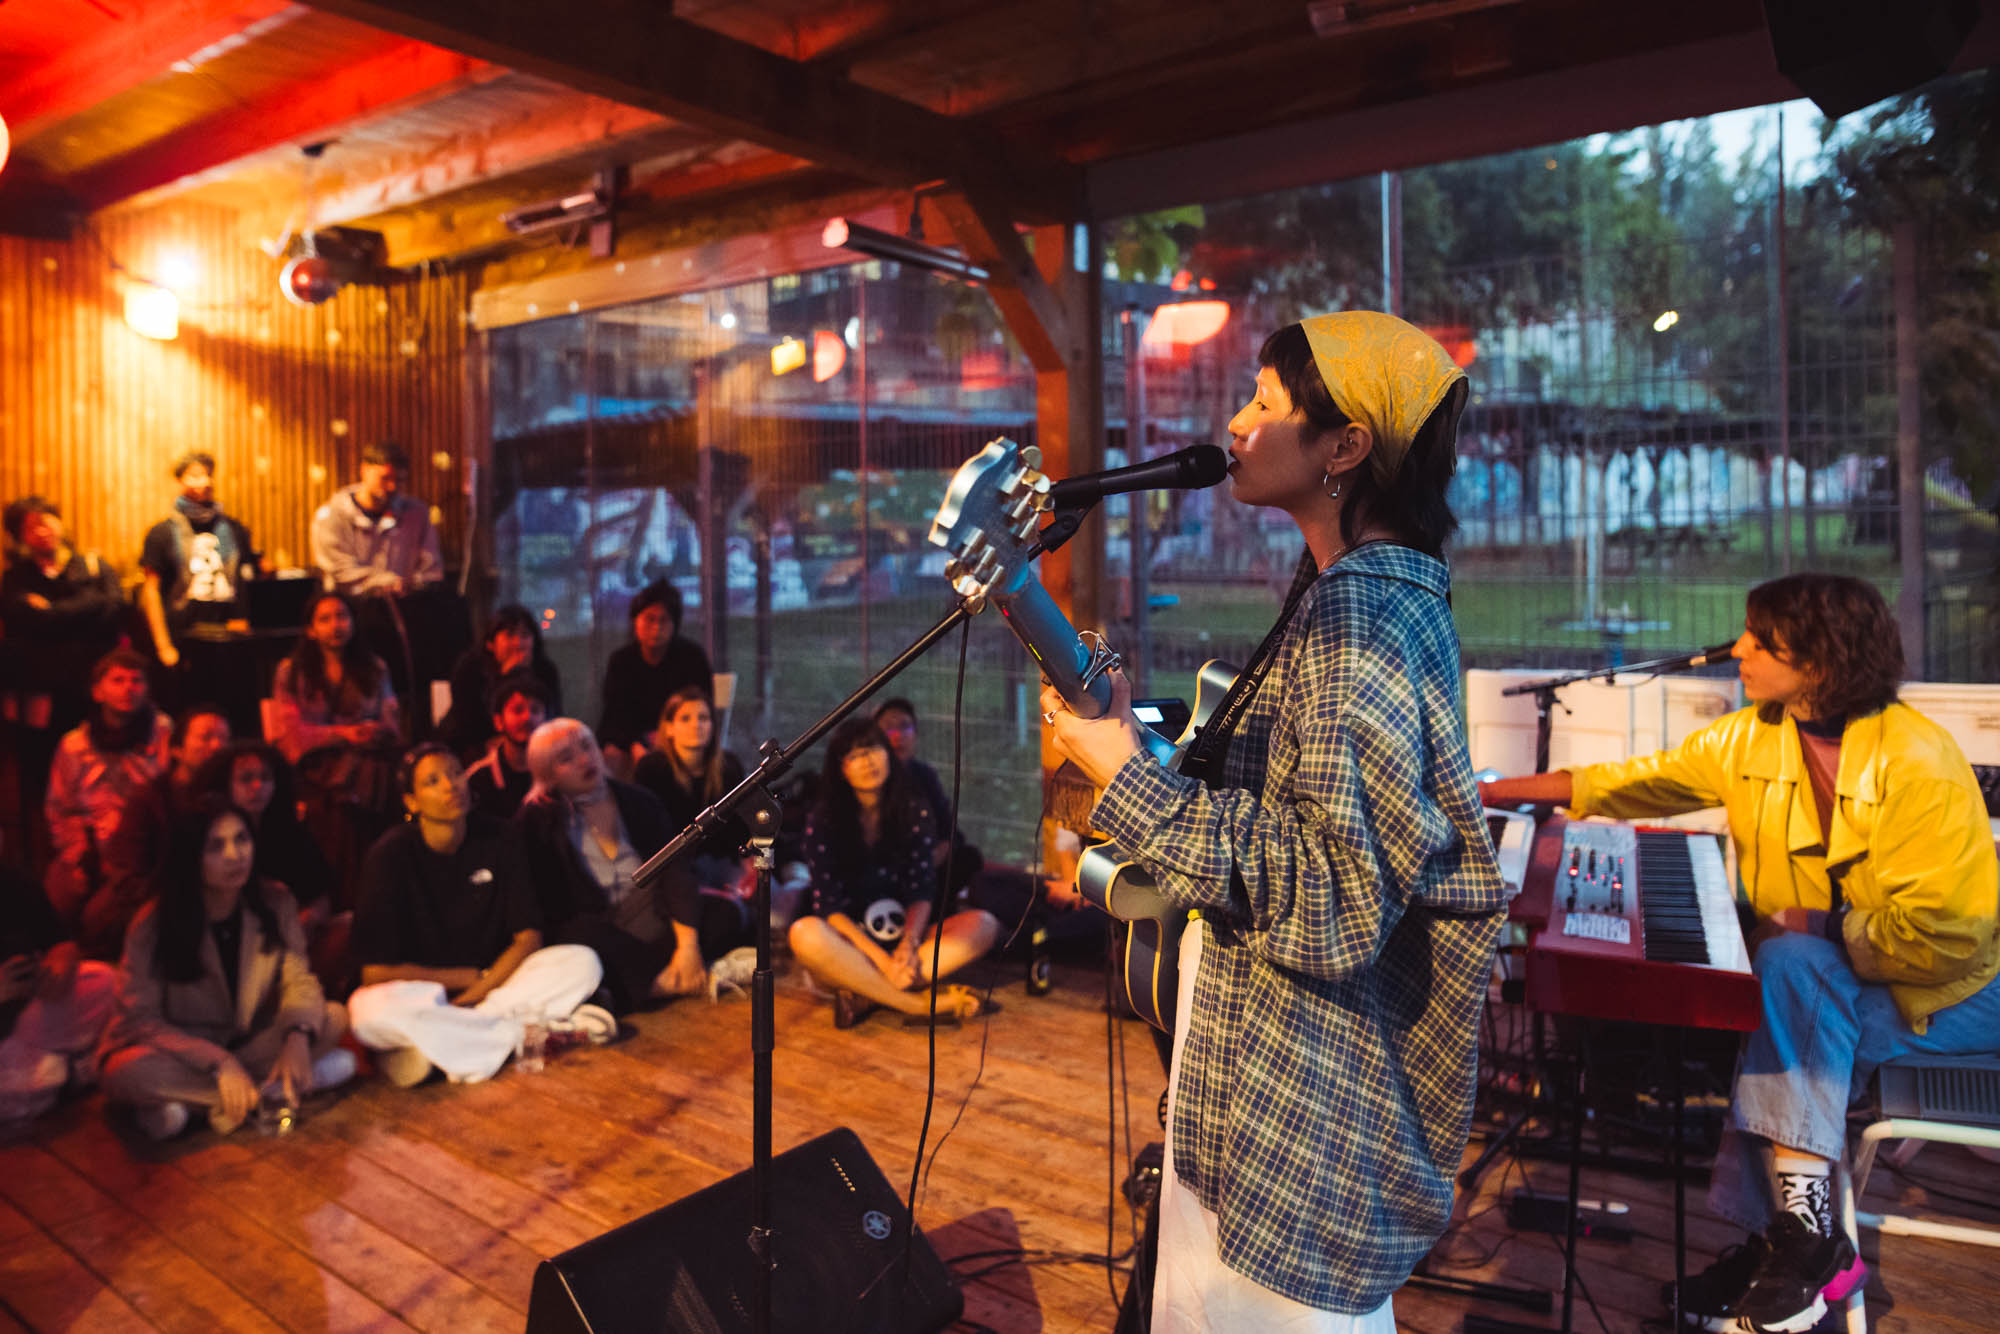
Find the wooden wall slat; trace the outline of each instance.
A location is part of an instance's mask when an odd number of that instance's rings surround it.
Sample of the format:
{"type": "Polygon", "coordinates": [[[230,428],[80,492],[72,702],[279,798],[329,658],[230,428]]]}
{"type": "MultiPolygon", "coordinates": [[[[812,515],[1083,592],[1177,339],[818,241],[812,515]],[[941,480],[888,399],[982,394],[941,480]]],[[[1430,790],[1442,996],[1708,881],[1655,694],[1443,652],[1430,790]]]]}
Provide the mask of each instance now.
{"type": "Polygon", "coordinates": [[[472,276],[463,271],[428,273],[381,287],[349,287],[321,307],[297,308],[279,295],[277,264],[243,238],[233,212],[182,203],[140,212],[103,214],[68,243],[0,237],[0,501],[37,491],[61,505],[74,541],[100,552],[124,574],[134,571],[145,530],[166,514],[176,492],[167,469],[178,453],[202,447],[218,459],[218,496],[270,555],[305,565],[310,514],[330,493],[355,478],[361,449],[373,439],[399,438],[413,455],[410,492],[441,508],[447,559],[454,559],[463,525],[461,494],[466,440],[465,365],[472,276]],[[181,295],[180,337],[167,344],[141,338],[122,321],[125,274],[151,276],[177,251],[192,261],[197,278],[181,295]]]}

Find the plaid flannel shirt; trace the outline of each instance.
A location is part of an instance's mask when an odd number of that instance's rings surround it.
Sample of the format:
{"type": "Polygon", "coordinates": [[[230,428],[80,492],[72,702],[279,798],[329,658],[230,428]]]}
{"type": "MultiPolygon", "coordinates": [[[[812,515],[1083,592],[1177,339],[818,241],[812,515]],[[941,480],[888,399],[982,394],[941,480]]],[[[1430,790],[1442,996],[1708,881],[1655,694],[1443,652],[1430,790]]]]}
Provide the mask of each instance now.
{"type": "Polygon", "coordinates": [[[1094,822],[1151,873],[1174,903],[1199,911],[1205,942],[1186,1031],[1172,1129],[1176,1170],[1218,1219],[1220,1260],[1265,1287],[1320,1310],[1370,1312],[1400,1286],[1446,1225],[1470,1116],[1477,1061],[1477,1024],[1507,898],[1486,833],[1460,720],[1459,654],[1444,563],[1398,545],[1372,544],[1332,566],[1304,595],[1258,694],[1240,721],[1216,791],[1137,755],[1123,766],[1096,804],[1094,822]]]}

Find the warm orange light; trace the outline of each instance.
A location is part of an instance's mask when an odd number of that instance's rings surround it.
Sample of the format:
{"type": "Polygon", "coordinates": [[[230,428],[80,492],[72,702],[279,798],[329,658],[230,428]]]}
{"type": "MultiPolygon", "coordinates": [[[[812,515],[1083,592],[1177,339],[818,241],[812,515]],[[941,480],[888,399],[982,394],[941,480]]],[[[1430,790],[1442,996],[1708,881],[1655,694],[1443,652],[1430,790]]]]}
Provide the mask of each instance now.
{"type": "Polygon", "coordinates": [[[1446,326],[1428,326],[1423,329],[1442,346],[1457,366],[1464,368],[1469,366],[1478,358],[1477,345],[1470,326],[1462,325],[1446,326]]]}
{"type": "Polygon", "coordinates": [[[1192,281],[1192,276],[1189,270],[1183,269],[1176,272],[1172,277],[1169,285],[1171,290],[1177,292],[1184,292],[1188,289],[1192,281]]]}
{"type": "Polygon", "coordinates": [[[815,332],[813,342],[813,379],[817,382],[825,382],[840,372],[844,366],[847,354],[846,345],[837,333],[823,330],[815,332]]]}
{"type": "Polygon", "coordinates": [[[774,376],[782,376],[798,369],[805,364],[807,355],[805,343],[795,338],[787,337],[771,348],[770,355],[771,368],[774,376]]]}
{"type": "Polygon", "coordinates": [[[10,135],[4,117],[0,117],[0,169],[3,169],[8,158],[10,146],[10,135]]]}
{"type": "Polygon", "coordinates": [[[178,298],[170,289],[149,284],[135,282],[128,285],[125,292],[124,319],[133,331],[145,337],[163,341],[176,339],[178,330],[178,298]]]}
{"type": "Polygon", "coordinates": [[[1197,285],[1200,291],[1211,292],[1217,290],[1217,282],[1212,278],[1205,277],[1200,279],[1197,285]]]}
{"type": "Polygon", "coordinates": [[[1226,324],[1230,315],[1230,303],[1219,300],[1198,300],[1164,305],[1157,309],[1143,339],[1144,345],[1155,348],[1193,346],[1214,337],[1226,324]]]}

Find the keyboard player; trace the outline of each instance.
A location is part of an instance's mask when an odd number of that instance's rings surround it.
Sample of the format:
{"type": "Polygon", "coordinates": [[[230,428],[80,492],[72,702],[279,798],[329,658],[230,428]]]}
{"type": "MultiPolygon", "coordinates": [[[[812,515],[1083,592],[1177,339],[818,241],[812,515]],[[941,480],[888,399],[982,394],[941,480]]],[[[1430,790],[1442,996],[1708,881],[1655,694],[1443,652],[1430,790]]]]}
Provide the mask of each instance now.
{"type": "Polygon", "coordinates": [[[1898,627],[1876,589],[1857,578],[1805,572],[1770,581],[1750,591],[1736,657],[1748,706],[1652,756],[1482,784],[1484,803],[1502,807],[1527,802],[1567,806],[1573,814],[1643,820],[1720,805],[1725,809],[1739,864],[1739,887],[1759,922],[1750,942],[1762,994],[1763,1024],[1747,1040],[1709,1199],[1714,1209],[1752,1231],[1750,1242],[1684,1282],[1681,1308],[1690,1324],[1714,1330],[1798,1331],[1810,1328],[1866,1274],[1834,1218],[1830,1167],[1843,1151],[1848,1097],[1882,1061],[1901,1056],[1985,1053],[2000,1045],[2000,939],[1996,939],[1996,860],[1988,819],[1973,770],[1948,732],[1895,698],[1905,670],[1898,627]]]}

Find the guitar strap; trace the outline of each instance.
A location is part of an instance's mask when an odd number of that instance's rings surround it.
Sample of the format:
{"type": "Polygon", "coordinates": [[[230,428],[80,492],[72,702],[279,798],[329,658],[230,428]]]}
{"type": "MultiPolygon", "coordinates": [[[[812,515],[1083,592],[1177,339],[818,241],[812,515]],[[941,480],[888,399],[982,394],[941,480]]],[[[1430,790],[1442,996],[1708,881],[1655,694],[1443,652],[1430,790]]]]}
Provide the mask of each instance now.
{"type": "Polygon", "coordinates": [[[1273,664],[1277,650],[1296,608],[1321,571],[1308,548],[1302,553],[1281,613],[1231,686],[1206,725],[1202,726],[1177,769],[1181,774],[1195,776],[1212,789],[1220,786],[1230,742],[1243,714],[1273,664]]]}

